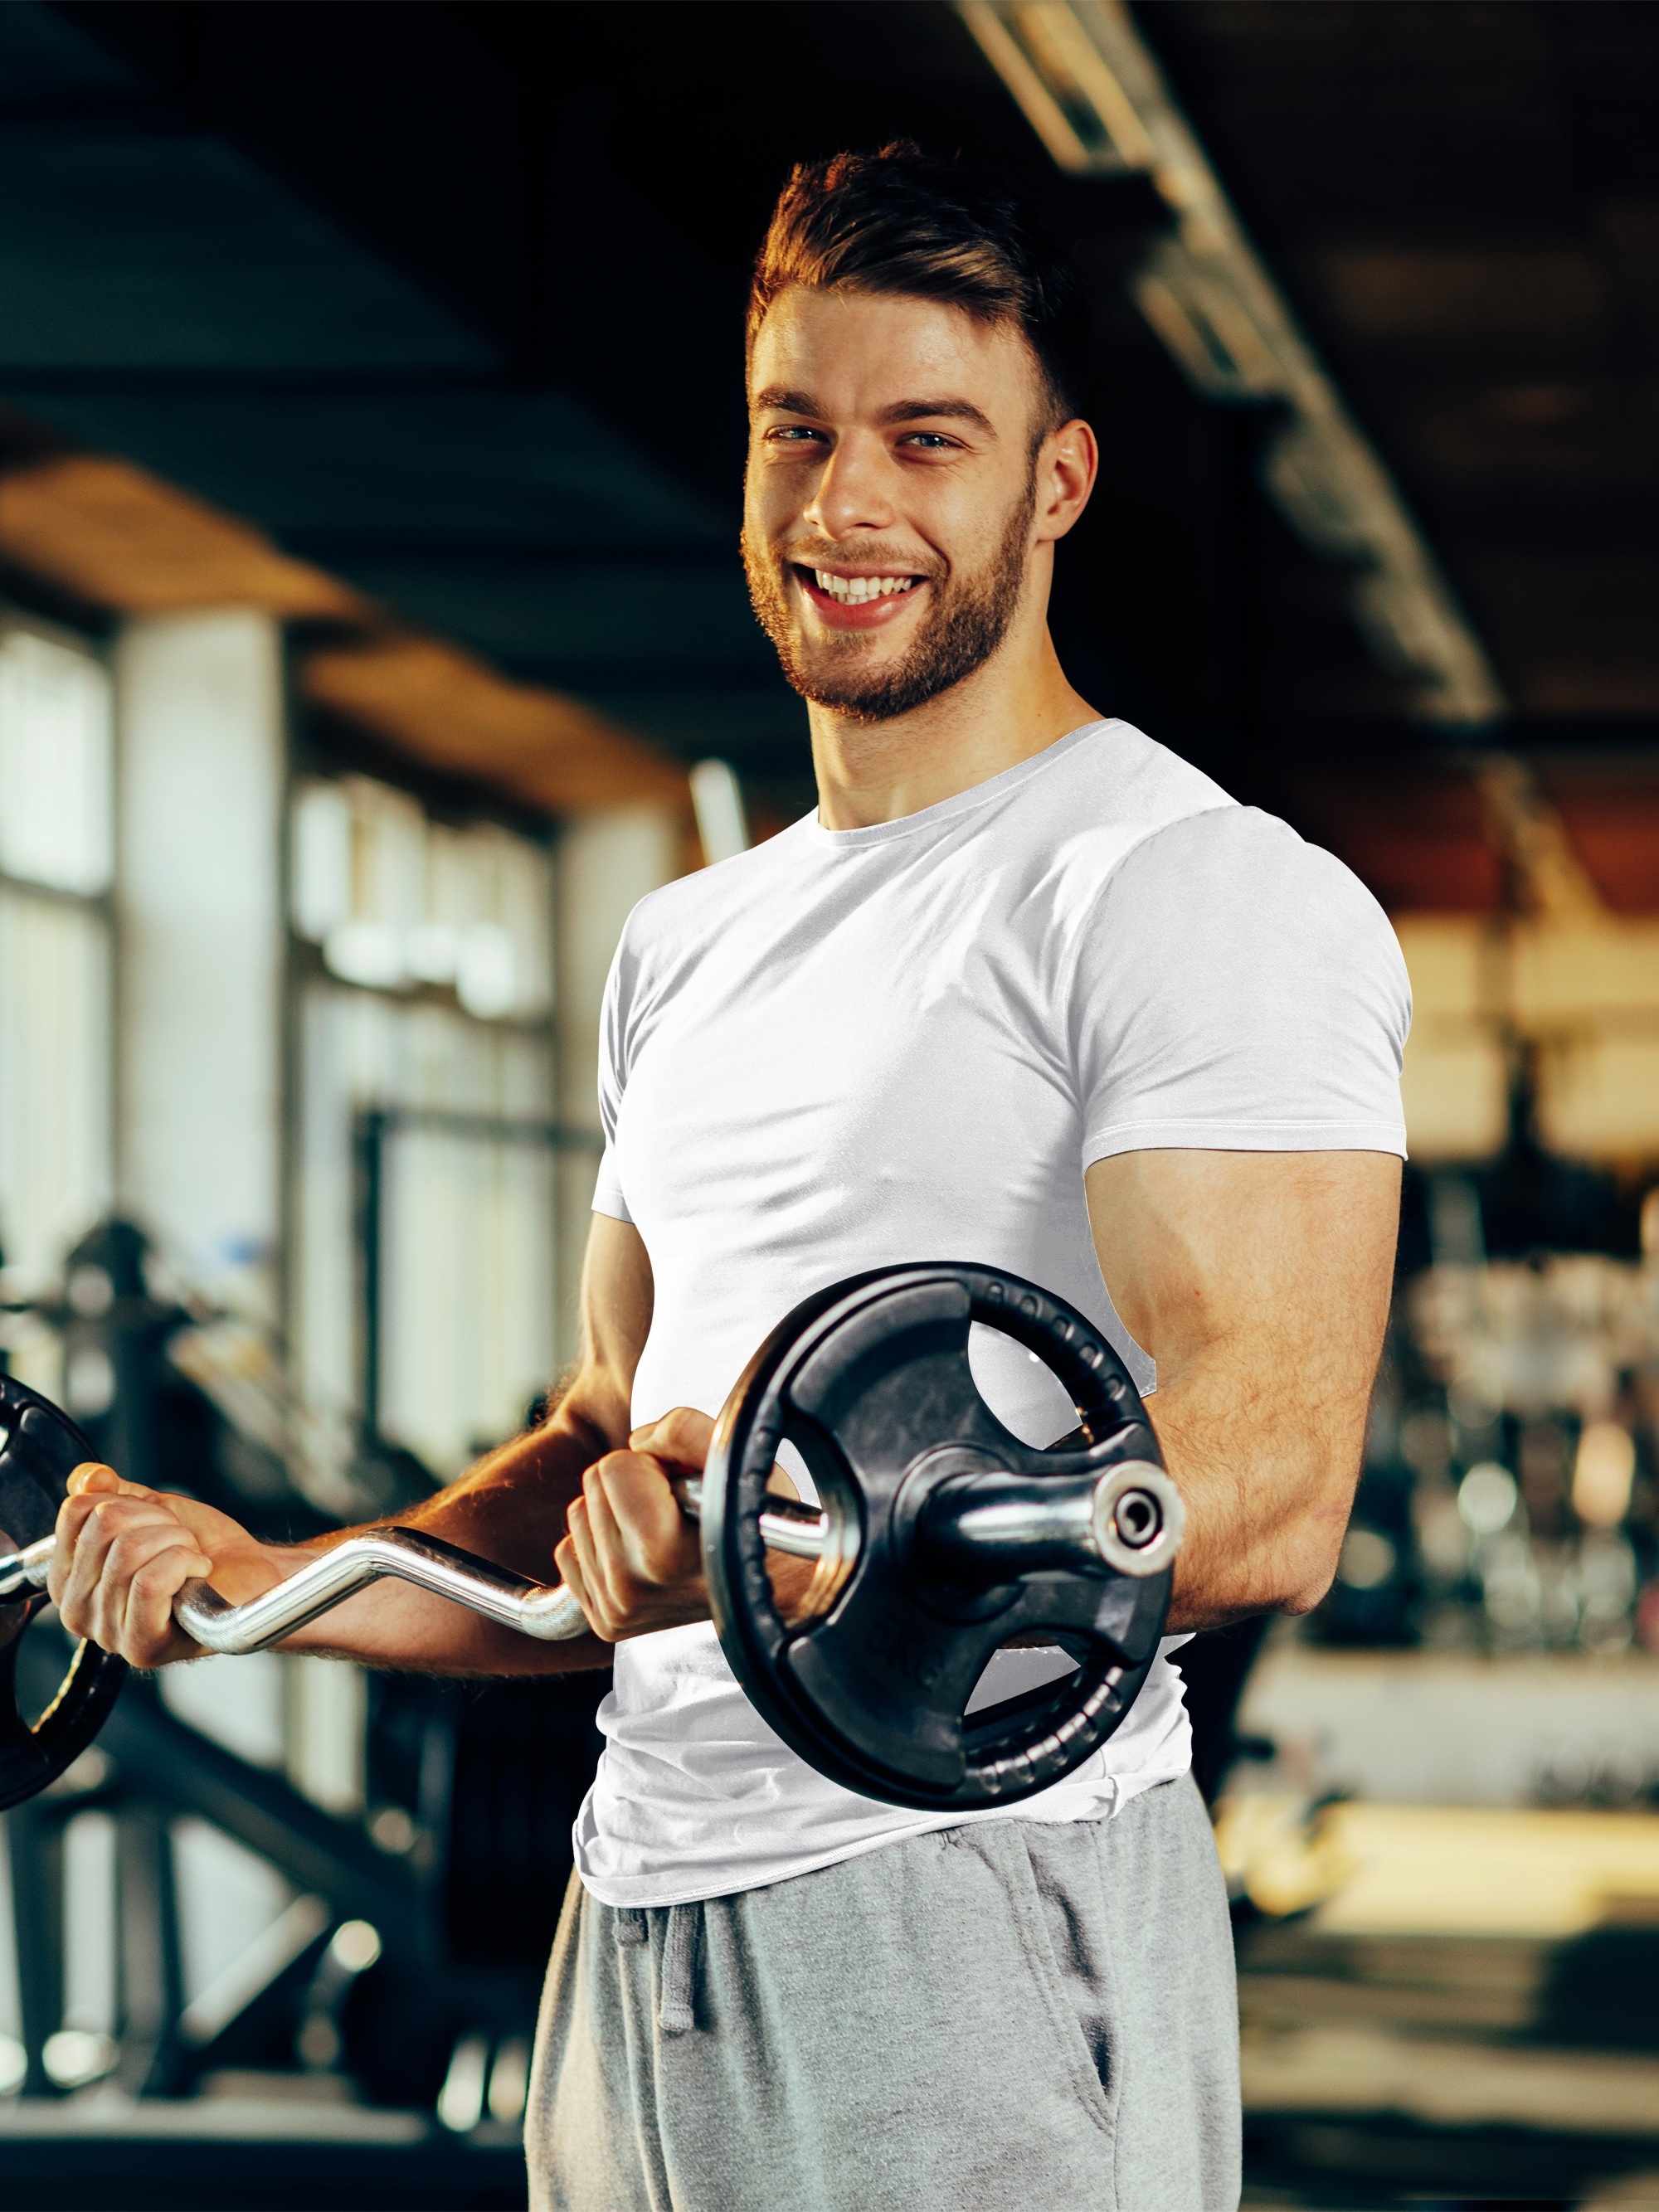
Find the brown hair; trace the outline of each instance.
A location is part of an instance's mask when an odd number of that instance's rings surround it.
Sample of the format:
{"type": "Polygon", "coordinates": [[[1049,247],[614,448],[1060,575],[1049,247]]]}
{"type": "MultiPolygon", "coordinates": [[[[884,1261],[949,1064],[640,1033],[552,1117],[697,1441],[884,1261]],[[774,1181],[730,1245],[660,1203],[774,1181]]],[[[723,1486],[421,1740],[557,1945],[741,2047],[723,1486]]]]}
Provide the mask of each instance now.
{"type": "Polygon", "coordinates": [[[792,285],[915,296],[947,301],[984,324],[1015,324],[1029,344],[1041,374],[1047,399],[1038,437],[1078,410],[1086,362],[1087,309],[1081,285],[1055,242],[1014,193],[998,181],[928,157],[911,141],[896,141],[873,152],[845,151],[794,167],[783,188],[755,265],[746,321],[746,352],[750,357],[761,325],[779,295],[792,285]]]}

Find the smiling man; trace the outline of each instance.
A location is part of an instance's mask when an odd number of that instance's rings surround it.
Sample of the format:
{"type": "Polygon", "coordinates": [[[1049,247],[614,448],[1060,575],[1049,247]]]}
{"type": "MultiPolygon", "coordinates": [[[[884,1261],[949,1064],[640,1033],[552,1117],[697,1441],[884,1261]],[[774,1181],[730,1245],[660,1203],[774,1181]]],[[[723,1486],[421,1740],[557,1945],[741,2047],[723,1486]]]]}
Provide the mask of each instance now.
{"type": "MultiPolygon", "coordinates": [[[[748,320],[750,452],[743,549],[756,609],[810,714],[818,809],[762,848],[653,894],[629,918],[605,1001],[600,1096],[607,1138],[584,1285],[585,1357],[550,1418],[409,1518],[532,1575],[556,1557],[596,1632],[575,1646],[535,1646],[400,1583],[363,1593],[293,1640],[383,1664],[496,1673],[616,1660],[603,1763],[576,1829],[577,1870],[548,1980],[527,2132],[533,2203],[562,2212],[1224,2212],[1238,2197],[1237,2042],[1230,1929],[1176,1674],[1163,1655],[1120,1732],[1066,1780],[1006,1813],[932,1816],[850,1795],[793,1756],[743,1698],[710,1627],[696,1537],[677,1510],[664,1469],[702,1465],[714,1413],[763,1336],[803,1297],[859,1269],[936,1257],[980,1261],[1042,1281],[1111,1334],[1141,1384],[1189,1516],[1170,1624],[1177,1631],[1316,1602],[1330,1581],[1352,1496],[1389,1297],[1402,1138],[1397,1081],[1409,1006],[1400,953],[1380,910],[1340,865],[1072,690],[1046,627],[1053,561],[1094,487],[1097,442],[1077,410],[1084,317],[1074,279],[1005,191],[898,148],[803,167],[787,185],[758,261],[748,320]]],[[[167,1608],[189,1575],[250,1597],[298,1564],[190,1501],[150,1496],[92,1468],[64,1510],[52,1587],[69,1626],[147,1665],[192,1655],[167,1608]]],[[[989,1402],[1028,1442],[1048,1443],[1075,1419],[1050,1376],[1006,1339],[975,1355],[989,1402]]],[[[1048,1652],[992,1662],[1052,1671],[1048,1652]]]]}

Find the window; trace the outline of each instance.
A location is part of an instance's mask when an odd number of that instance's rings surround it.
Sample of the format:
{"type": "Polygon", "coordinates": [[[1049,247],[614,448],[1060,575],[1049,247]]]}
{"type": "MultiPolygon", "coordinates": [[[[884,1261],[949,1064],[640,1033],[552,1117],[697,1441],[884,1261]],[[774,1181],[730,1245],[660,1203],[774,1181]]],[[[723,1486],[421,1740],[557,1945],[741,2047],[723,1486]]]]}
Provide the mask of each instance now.
{"type": "Polygon", "coordinates": [[[290,911],[298,943],[295,1344],[302,1389],[319,1407],[354,1407],[445,1478],[520,1425],[529,1401],[548,1382],[555,1362],[551,860],[543,846],[493,823],[457,828],[432,820],[410,795],[365,777],[305,782],[294,795],[290,911]]]}
{"type": "Polygon", "coordinates": [[[41,1290],[58,1274],[67,1247],[109,1206],[112,1185],[111,888],[113,875],[112,685],[105,665],[88,648],[17,623],[0,626],[0,1237],[13,1295],[41,1290]]]}

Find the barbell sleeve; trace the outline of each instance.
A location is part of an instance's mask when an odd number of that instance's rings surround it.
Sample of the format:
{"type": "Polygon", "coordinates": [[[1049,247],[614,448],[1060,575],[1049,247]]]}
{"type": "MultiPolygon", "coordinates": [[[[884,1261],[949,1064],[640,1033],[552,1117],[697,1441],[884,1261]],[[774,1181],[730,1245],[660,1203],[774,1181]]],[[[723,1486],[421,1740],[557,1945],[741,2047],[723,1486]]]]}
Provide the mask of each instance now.
{"type": "Polygon", "coordinates": [[[1176,1486],[1163,1468],[1147,1461],[1128,1461],[1100,1474],[1059,1475],[1034,1483],[1029,1477],[992,1473],[947,1478],[940,1482],[921,1514],[915,1540],[923,1569],[958,1583],[1085,1566],[1092,1560],[1133,1579],[1163,1573],[1174,1562],[1185,1531],[1185,1508],[1176,1486]]]}
{"type": "Polygon", "coordinates": [[[20,1551],[0,1558],[0,1602],[26,1597],[46,1585],[56,1540],[55,1534],[50,1534],[20,1551]]]}

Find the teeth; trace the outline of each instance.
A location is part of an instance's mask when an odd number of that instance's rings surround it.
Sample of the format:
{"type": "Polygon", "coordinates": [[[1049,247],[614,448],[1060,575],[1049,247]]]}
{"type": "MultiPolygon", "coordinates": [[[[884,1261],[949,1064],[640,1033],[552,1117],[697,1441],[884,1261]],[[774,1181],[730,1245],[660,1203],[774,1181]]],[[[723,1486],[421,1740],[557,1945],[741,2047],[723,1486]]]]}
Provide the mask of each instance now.
{"type": "Polygon", "coordinates": [[[860,604],[874,599],[908,592],[916,580],[913,576],[900,575],[842,577],[829,571],[814,571],[816,581],[820,590],[842,604],[860,604]]]}

